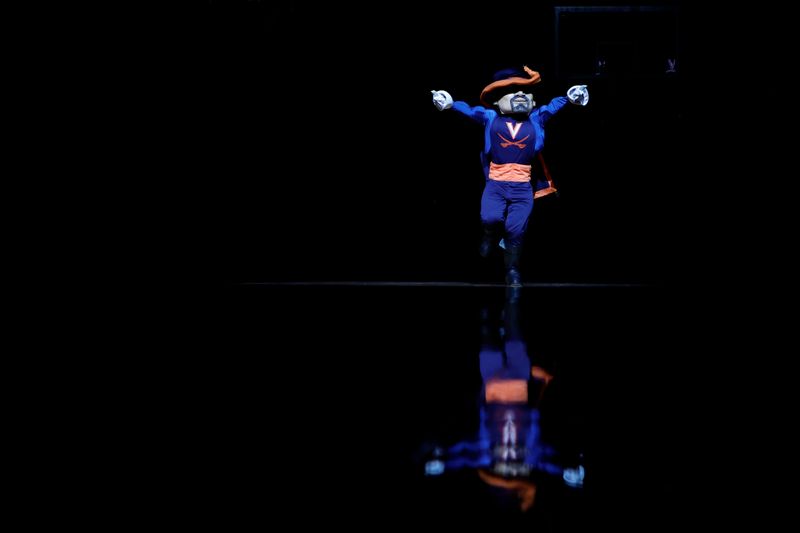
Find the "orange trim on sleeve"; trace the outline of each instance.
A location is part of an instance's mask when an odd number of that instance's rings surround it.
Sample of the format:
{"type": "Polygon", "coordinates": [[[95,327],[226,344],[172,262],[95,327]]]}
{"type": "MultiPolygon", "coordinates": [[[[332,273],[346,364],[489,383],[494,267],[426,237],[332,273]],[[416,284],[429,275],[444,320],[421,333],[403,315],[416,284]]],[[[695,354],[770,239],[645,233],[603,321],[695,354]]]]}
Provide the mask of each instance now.
{"type": "Polygon", "coordinates": [[[537,199],[548,195],[557,192],[557,189],[554,187],[546,187],[548,188],[541,189],[535,192],[534,195],[534,199],[537,199]]]}
{"type": "Polygon", "coordinates": [[[558,192],[554,184],[552,177],[541,152],[538,153],[538,158],[542,166],[546,181],[547,181],[549,186],[546,188],[539,190],[534,193],[534,199],[546,196],[553,193],[558,192]]]}

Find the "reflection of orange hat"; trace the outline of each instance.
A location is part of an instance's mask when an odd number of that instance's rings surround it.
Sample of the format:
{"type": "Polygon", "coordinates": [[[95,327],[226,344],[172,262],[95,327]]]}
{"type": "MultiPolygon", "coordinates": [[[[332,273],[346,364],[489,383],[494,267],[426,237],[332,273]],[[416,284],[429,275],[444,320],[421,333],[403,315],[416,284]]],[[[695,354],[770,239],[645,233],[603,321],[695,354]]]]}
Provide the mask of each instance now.
{"type": "Polygon", "coordinates": [[[508,69],[497,72],[494,76],[494,81],[485,87],[481,93],[480,97],[481,103],[485,106],[490,107],[492,100],[496,99],[490,97],[496,90],[505,88],[518,87],[522,88],[534,85],[540,82],[541,78],[539,73],[525,66],[523,68],[529,77],[525,77],[523,73],[517,70],[512,69],[508,69]]]}
{"type": "Polygon", "coordinates": [[[488,485],[516,492],[520,500],[520,507],[523,512],[529,510],[533,505],[535,498],[537,489],[537,485],[530,480],[520,479],[507,479],[491,473],[482,469],[478,471],[480,478],[488,485]]]}

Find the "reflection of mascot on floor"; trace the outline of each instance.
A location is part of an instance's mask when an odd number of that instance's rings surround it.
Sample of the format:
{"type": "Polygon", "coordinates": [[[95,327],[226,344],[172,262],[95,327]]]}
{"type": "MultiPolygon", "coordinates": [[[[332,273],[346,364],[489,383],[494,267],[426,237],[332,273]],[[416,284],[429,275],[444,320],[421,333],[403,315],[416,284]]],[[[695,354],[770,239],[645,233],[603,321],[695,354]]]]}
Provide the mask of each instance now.
{"type": "Polygon", "coordinates": [[[476,469],[481,480],[493,487],[511,491],[519,498],[520,507],[524,512],[533,506],[537,485],[534,477],[541,475],[559,478],[569,487],[583,486],[584,467],[567,468],[559,463],[558,454],[554,448],[543,442],[539,422],[540,418],[539,405],[553,377],[546,369],[531,364],[526,343],[521,335],[519,319],[519,299],[514,292],[507,297],[501,327],[490,327],[491,317],[484,311],[481,332],[480,367],[482,382],[480,409],[480,425],[476,439],[460,441],[448,448],[438,448],[425,466],[426,475],[440,475],[450,471],[468,468],[476,469]]]}

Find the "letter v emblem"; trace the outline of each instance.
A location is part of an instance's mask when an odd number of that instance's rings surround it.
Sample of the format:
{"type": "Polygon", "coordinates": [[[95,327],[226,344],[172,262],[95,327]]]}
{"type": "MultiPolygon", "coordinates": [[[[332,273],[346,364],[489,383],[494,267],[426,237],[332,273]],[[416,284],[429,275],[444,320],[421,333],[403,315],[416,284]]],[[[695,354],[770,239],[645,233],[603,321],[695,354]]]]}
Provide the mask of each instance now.
{"type": "Polygon", "coordinates": [[[516,139],[517,134],[519,131],[523,123],[519,122],[513,126],[510,122],[506,122],[506,124],[511,135],[512,139],[516,139]]]}

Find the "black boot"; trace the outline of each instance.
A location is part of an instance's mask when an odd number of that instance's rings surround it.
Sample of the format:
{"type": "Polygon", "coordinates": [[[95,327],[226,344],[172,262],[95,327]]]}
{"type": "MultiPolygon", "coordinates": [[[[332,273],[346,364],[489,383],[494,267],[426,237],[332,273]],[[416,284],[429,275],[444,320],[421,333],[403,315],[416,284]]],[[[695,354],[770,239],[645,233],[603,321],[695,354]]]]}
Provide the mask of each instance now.
{"type": "Polygon", "coordinates": [[[506,298],[503,312],[503,316],[506,340],[523,340],[522,329],[520,323],[520,294],[521,288],[517,287],[506,287],[506,298]]]}
{"type": "Polygon", "coordinates": [[[484,307],[481,311],[480,336],[481,350],[490,348],[499,350],[502,343],[500,336],[500,332],[502,325],[498,319],[488,307],[484,307]]]}
{"type": "Polygon", "coordinates": [[[498,232],[498,229],[496,225],[489,225],[483,224],[483,233],[479,249],[479,254],[484,258],[488,257],[491,251],[492,247],[496,244],[498,232]]]}
{"type": "Polygon", "coordinates": [[[522,287],[521,286],[507,286],[505,290],[506,290],[506,294],[505,294],[507,302],[514,304],[518,302],[520,298],[521,292],[522,287]]]}
{"type": "Polygon", "coordinates": [[[521,246],[508,246],[505,251],[506,283],[508,286],[515,287],[522,287],[520,269],[520,259],[522,250],[521,246]]]}

